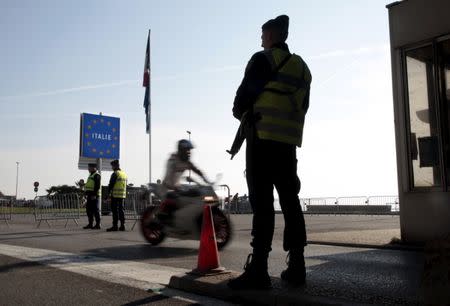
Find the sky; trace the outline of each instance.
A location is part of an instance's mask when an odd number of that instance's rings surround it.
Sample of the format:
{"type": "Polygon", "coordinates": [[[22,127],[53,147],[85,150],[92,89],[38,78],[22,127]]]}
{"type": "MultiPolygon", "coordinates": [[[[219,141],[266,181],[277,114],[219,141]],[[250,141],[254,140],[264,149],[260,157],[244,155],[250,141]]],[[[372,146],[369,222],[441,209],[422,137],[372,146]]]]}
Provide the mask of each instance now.
{"type": "MultiPolygon", "coordinates": [[[[0,86],[0,191],[8,195],[15,195],[18,162],[18,198],[33,198],[33,181],[40,181],[39,195],[52,185],[70,184],[87,177],[87,171],[78,169],[80,113],[90,113],[121,117],[121,165],[133,185],[147,184],[149,179],[149,136],[145,133],[144,94],[142,79],[148,30],[151,29],[151,47],[152,181],[163,177],[167,158],[175,149],[176,140],[189,137],[185,131],[190,130],[195,148],[192,153],[193,162],[211,179],[222,173],[221,183],[229,185],[232,193],[246,194],[244,149],[231,161],[225,150],[231,146],[239,122],[233,118],[231,110],[236,90],[241,82],[246,65],[252,54],[261,50],[261,24],[281,14],[290,16],[288,44],[291,51],[302,56],[312,72],[311,99],[304,130],[303,146],[297,149],[298,161],[298,174],[302,182],[301,197],[397,195],[397,181],[389,41],[388,10],[384,7],[392,1],[381,0],[317,1],[233,1],[136,1],[46,1],[0,0],[0,65],[2,69],[0,86]]],[[[107,184],[111,172],[104,171],[102,184],[107,184]]]]}

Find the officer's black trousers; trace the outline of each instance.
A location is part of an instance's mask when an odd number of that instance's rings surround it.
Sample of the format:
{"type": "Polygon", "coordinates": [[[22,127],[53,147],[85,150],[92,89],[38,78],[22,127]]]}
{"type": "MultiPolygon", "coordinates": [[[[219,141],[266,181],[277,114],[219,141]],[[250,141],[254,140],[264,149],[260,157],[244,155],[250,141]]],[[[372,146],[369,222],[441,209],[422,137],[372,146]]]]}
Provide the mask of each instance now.
{"type": "Polygon", "coordinates": [[[119,219],[122,226],[125,222],[124,209],[124,199],[120,198],[111,198],[111,206],[113,221],[113,227],[117,227],[118,223],[119,219]]]}
{"type": "Polygon", "coordinates": [[[253,139],[247,139],[246,162],[246,174],[249,193],[249,199],[253,212],[252,243],[254,256],[261,255],[261,257],[267,256],[271,249],[275,220],[273,188],[275,186],[279,196],[280,205],[284,216],[285,224],[283,244],[284,251],[288,251],[294,249],[303,249],[306,244],[306,236],[305,223],[298,196],[300,189],[300,181],[297,174],[296,146],[268,140],[263,140],[253,137],[253,139]]]}
{"type": "Polygon", "coordinates": [[[86,207],[86,212],[88,217],[88,221],[90,225],[93,225],[94,218],[95,216],[95,220],[96,224],[100,225],[100,215],[98,203],[98,199],[96,196],[95,198],[91,198],[87,200],[86,207]]]}

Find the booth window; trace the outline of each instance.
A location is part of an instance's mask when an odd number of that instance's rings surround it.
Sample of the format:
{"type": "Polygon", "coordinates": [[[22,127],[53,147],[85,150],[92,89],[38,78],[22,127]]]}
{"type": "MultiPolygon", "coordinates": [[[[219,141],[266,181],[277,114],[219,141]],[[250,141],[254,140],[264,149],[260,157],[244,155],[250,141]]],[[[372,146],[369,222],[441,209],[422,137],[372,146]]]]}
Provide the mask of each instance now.
{"type": "Polygon", "coordinates": [[[409,105],[409,150],[411,170],[412,187],[430,187],[441,186],[441,174],[439,140],[439,124],[436,116],[437,112],[433,78],[434,72],[433,50],[432,45],[410,50],[405,52],[406,75],[407,81],[407,94],[409,105]]]}
{"type": "Polygon", "coordinates": [[[450,118],[450,40],[446,40],[438,43],[438,52],[440,81],[441,87],[440,85],[441,92],[440,96],[442,101],[442,121],[443,133],[444,161],[446,169],[446,180],[447,186],[450,186],[450,118]]]}

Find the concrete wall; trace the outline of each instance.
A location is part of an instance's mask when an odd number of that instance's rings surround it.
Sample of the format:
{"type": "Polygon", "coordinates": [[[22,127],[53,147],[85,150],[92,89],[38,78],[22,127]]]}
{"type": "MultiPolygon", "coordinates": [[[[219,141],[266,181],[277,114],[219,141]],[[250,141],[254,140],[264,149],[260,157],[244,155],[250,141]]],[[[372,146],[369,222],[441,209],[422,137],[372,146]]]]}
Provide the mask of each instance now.
{"type": "Polygon", "coordinates": [[[405,103],[407,103],[404,91],[405,86],[402,74],[402,49],[418,43],[430,41],[439,37],[450,34],[450,0],[407,0],[388,6],[389,12],[392,72],[394,111],[399,195],[400,205],[400,222],[402,239],[407,242],[419,242],[442,236],[450,232],[450,192],[445,192],[442,188],[422,192],[410,191],[409,161],[407,152],[407,124],[405,116],[407,108],[405,103]]]}
{"type": "Polygon", "coordinates": [[[420,242],[436,238],[442,237],[450,233],[450,194],[443,192],[429,192],[427,193],[404,193],[403,204],[400,201],[400,218],[402,239],[408,242],[420,242]]]}

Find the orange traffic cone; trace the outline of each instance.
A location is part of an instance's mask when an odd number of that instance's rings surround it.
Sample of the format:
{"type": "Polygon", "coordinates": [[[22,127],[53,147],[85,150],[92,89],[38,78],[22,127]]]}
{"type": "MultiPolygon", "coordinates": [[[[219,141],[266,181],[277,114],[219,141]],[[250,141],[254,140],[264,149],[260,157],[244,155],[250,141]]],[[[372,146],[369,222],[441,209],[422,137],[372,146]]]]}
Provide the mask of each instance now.
{"type": "Polygon", "coordinates": [[[211,206],[206,204],[204,207],[203,219],[201,232],[199,253],[198,258],[198,263],[197,268],[190,272],[194,274],[207,275],[223,273],[226,272],[224,268],[220,266],[218,251],[214,228],[211,210],[211,206]]]}

